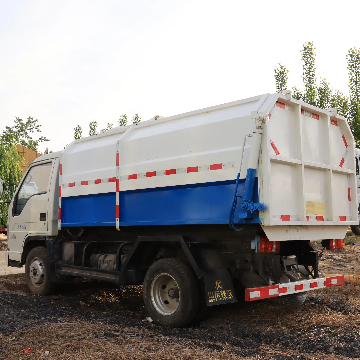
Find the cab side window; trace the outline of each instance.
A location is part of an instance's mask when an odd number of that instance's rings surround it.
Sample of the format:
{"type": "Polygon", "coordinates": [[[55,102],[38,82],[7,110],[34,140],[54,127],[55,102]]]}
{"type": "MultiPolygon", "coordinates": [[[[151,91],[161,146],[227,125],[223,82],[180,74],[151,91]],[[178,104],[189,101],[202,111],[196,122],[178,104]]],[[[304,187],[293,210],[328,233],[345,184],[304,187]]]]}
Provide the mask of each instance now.
{"type": "Polygon", "coordinates": [[[48,185],[52,162],[47,163],[43,164],[32,167],[26,176],[17,195],[16,204],[15,208],[14,215],[20,215],[28,200],[33,196],[39,195],[47,193],[48,185]]]}
{"type": "Polygon", "coordinates": [[[356,175],[359,175],[359,164],[358,157],[355,157],[356,163],[356,175]]]}

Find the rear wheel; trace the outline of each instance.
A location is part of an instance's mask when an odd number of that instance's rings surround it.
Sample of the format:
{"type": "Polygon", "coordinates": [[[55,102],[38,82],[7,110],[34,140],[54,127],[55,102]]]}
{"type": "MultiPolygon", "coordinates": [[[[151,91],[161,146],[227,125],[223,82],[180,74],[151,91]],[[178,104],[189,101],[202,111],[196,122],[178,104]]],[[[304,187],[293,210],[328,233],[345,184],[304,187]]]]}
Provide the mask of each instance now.
{"type": "Polygon", "coordinates": [[[198,282],[192,270],[185,264],[178,259],[169,258],[162,259],[154,263],[147,271],[144,281],[143,292],[145,307],[154,321],[159,324],[175,327],[180,327],[185,326],[193,320],[199,307],[199,295],[198,282]]]}
{"type": "Polygon", "coordinates": [[[34,294],[41,295],[47,295],[53,292],[55,285],[51,280],[51,273],[50,262],[47,250],[45,247],[36,247],[30,251],[27,257],[25,267],[25,274],[26,282],[29,288],[34,294]]]}

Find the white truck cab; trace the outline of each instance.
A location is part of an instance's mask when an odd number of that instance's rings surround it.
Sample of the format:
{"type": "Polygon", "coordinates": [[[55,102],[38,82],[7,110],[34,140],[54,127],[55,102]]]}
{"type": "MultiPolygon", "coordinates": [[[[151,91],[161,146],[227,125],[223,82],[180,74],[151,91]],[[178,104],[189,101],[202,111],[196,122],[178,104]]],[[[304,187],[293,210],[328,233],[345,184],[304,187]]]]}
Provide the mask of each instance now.
{"type": "Polygon", "coordinates": [[[43,237],[56,236],[58,232],[57,226],[58,214],[58,192],[58,185],[58,168],[60,152],[56,152],[41,157],[32,162],[26,172],[18,188],[8,213],[8,225],[9,239],[11,243],[11,248],[9,254],[9,262],[14,261],[20,261],[27,241],[31,240],[32,236],[43,237]]]}

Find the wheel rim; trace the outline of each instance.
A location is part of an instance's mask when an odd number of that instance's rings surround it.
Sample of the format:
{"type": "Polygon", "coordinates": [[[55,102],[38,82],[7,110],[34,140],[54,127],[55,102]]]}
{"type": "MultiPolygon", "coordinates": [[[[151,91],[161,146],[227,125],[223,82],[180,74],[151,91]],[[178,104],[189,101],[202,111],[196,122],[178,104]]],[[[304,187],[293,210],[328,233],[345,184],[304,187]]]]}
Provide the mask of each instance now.
{"type": "Polygon", "coordinates": [[[166,273],[159,273],[153,280],[151,286],[151,298],[153,305],[157,311],[163,315],[171,315],[176,311],[179,306],[180,292],[178,285],[174,278],[170,275],[166,273]]]}
{"type": "Polygon", "coordinates": [[[44,267],[42,262],[40,258],[35,258],[31,261],[29,269],[29,274],[31,282],[36,286],[40,286],[43,284],[44,280],[44,267]]]}

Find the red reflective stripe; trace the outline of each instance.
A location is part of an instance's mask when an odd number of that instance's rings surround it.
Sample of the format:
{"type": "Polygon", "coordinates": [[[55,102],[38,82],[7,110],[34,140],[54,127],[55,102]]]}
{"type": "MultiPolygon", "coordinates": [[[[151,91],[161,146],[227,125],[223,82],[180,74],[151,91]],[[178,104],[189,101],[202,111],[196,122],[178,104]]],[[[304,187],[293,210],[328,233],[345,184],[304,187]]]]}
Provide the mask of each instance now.
{"type": "Polygon", "coordinates": [[[187,169],[187,173],[196,172],[198,172],[198,167],[197,166],[195,167],[188,167],[187,169]]]}
{"type": "Polygon", "coordinates": [[[319,115],[314,113],[312,113],[312,118],[319,120],[319,115]]]}
{"type": "Polygon", "coordinates": [[[351,188],[348,188],[348,200],[351,201],[351,188]]]}
{"type": "Polygon", "coordinates": [[[326,278],[325,282],[325,286],[328,287],[336,286],[340,285],[344,285],[345,283],[344,276],[342,275],[338,276],[337,276],[326,278]],[[336,284],[332,284],[331,281],[332,280],[333,280],[335,279],[337,280],[336,284]]]}
{"type": "Polygon", "coordinates": [[[304,109],[301,109],[301,114],[304,115],[305,113],[304,109]]]}
{"type": "Polygon", "coordinates": [[[116,179],[116,192],[119,192],[119,179],[116,179]]]}
{"type": "Polygon", "coordinates": [[[347,149],[348,145],[348,144],[344,135],[342,135],[342,138],[344,143],[347,149]]]}
{"type": "Polygon", "coordinates": [[[119,205],[116,205],[116,219],[119,219],[119,205]]]}
{"type": "Polygon", "coordinates": [[[324,221],[324,216],[316,216],[316,220],[319,221],[324,221]]]}
{"type": "Polygon", "coordinates": [[[70,182],[68,186],[70,187],[74,187],[75,186],[75,182],[71,183],[70,182]]]}
{"type": "Polygon", "coordinates": [[[81,185],[88,185],[88,181],[81,181],[81,185]]]}
{"type": "Polygon", "coordinates": [[[290,215],[281,215],[281,220],[284,221],[290,221],[290,215]]]}
{"type": "Polygon", "coordinates": [[[277,106],[283,109],[285,109],[285,104],[281,102],[277,101],[276,104],[277,106]]]}
{"type": "Polygon", "coordinates": [[[317,288],[318,287],[318,283],[316,282],[312,282],[314,283],[310,283],[310,288],[317,288]]]}
{"type": "Polygon", "coordinates": [[[245,301],[251,301],[263,299],[268,298],[277,297],[278,295],[279,294],[270,295],[270,289],[278,289],[278,285],[274,285],[272,286],[268,286],[256,288],[251,288],[245,289],[245,301]],[[259,296],[252,298],[250,298],[250,294],[255,292],[259,292],[259,296]]]}
{"type": "Polygon", "coordinates": [[[61,186],[59,186],[59,197],[61,197],[61,186]]]}
{"type": "Polygon", "coordinates": [[[280,154],[280,153],[277,148],[273,141],[271,141],[271,145],[277,156],[278,155],[280,154]]]}
{"type": "Polygon", "coordinates": [[[339,220],[342,221],[346,221],[346,216],[339,216],[339,220]]]}
{"type": "Polygon", "coordinates": [[[61,209],[59,206],[58,216],[58,220],[61,220],[61,209]]]}
{"type": "Polygon", "coordinates": [[[129,180],[133,179],[137,179],[137,174],[131,174],[133,175],[129,175],[128,178],[129,180]]]}
{"type": "Polygon", "coordinates": [[[344,163],[345,159],[343,158],[342,158],[340,163],[339,166],[340,167],[342,167],[344,163]]]}
{"type": "Polygon", "coordinates": [[[337,126],[338,126],[338,122],[335,120],[331,120],[331,124],[337,126]]]}
{"type": "Polygon", "coordinates": [[[303,284],[297,284],[299,285],[295,285],[295,289],[296,291],[303,290],[303,284]]]}
{"type": "Polygon", "coordinates": [[[220,164],[216,164],[210,165],[210,170],[215,170],[222,169],[222,165],[223,167],[222,163],[220,164]]]}
{"type": "Polygon", "coordinates": [[[285,287],[279,287],[279,294],[287,293],[287,288],[285,287]]]}
{"type": "Polygon", "coordinates": [[[309,216],[306,216],[306,220],[309,221],[309,216]]]}
{"type": "Polygon", "coordinates": [[[165,171],[165,175],[177,174],[176,173],[176,169],[170,169],[165,171]]]}
{"type": "Polygon", "coordinates": [[[95,182],[95,184],[100,184],[101,183],[101,179],[96,179],[95,182]]]}
{"type": "Polygon", "coordinates": [[[108,181],[109,182],[116,182],[116,177],[111,177],[113,178],[109,178],[108,181]]]}
{"type": "Polygon", "coordinates": [[[117,153],[116,156],[116,166],[119,166],[119,153],[117,153]]]}
{"type": "Polygon", "coordinates": [[[146,173],[146,177],[151,177],[156,176],[156,171],[151,171],[153,172],[148,172],[146,173]]]}
{"type": "Polygon", "coordinates": [[[62,164],[60,164],[60,175],[62,175],[62,164]]]}

